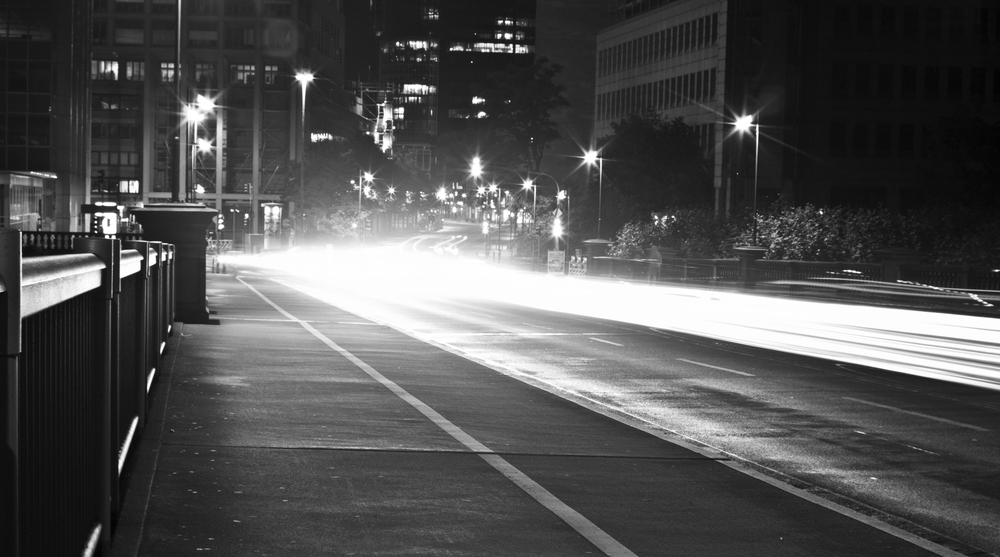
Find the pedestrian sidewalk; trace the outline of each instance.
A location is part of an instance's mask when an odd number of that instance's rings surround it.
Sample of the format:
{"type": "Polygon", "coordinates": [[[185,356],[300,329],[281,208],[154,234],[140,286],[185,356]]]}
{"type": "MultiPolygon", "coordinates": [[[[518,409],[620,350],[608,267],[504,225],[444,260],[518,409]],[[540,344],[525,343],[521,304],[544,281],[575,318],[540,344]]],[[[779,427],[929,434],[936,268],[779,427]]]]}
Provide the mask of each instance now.
{"type": "Polygon", "coordinates": [[[149,423],[128,470],[128,489],[113,543],[112,556],[245,555],[480,555],[484,556],[677,555],[869,555],[892,556],[957,555],[879,523],[799,496],[794,490],[743,472],[728,461],[689,449],[594,412],[386,327],[324,304],[263,277],[209,274],[207,291],[214,324],[178,324],[153,393],[149,423]]]}

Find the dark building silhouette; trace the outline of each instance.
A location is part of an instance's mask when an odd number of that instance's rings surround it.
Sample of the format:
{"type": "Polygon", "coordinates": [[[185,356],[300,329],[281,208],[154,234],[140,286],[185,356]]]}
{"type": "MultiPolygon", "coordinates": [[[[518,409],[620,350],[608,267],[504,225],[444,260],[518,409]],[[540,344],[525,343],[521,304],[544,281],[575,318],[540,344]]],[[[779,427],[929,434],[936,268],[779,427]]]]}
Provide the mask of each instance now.
{"type": "Polygon", "coordinates": [[[40,229],[70,231],[80,230],[83,223],[81,207],[87,200],[88,153],[90,141],[89,104],[90,36],[90,0],[6,0],[0,7],[0,116],[0,226],[26,230],[40,229]]]}
{"type": "Polygon", "coordinates": [[[472,84],[484,82],[490,72],[504,69],[509,65],[531,65],[535,55],[535,0],[484,0],[473,2],[462,0],[377,0],[373,4],[373,17],[379,45],[379,65],[378,80],[391,104],[394,130],[393,150],[398,153],[408,152],[420,161],[425,171],[432,171],[433,148],[440,134],[464,128],[468,121],[480,115],[472,90],[472,84]]]}
{"type": "Polygon", "coordinates": [[[794,0],[714,0],[636,1],[614,0],[608,3],[609,23],[597,37],[596,137],[610,133],[610,123],[649,107],[670,117],[681,116],[698,130],[707,156],[713,160],[717,210],[727,212],[738,205],[751,205],[755,187],[759,205],[780,199],[793,203],[842,204],[903,208],[920,202],[929,187],[942,187],[925,179],[934,174],[932,149],[938,124],[965,114],[995,120],[1000,99],[1000,54],[998,47],[998,5],[980,0],[963,0],[799,2],[794,0]],[[755,132],[734,135],[733,121],[750,114],[760,126],[759,171],[754,172],[755,132]]]}

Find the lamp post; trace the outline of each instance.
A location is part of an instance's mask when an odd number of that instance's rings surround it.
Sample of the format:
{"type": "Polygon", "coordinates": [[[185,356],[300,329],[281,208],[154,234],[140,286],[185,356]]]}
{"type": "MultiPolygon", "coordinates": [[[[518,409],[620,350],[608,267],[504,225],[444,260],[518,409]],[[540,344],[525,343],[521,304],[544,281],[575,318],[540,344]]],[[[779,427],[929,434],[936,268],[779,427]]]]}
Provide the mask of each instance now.
{"type": "Polygon", "coordinates": [[[300,168],[299,183],[299,211],[302,215],[302,219],[299,227],[299,231],[304,237],[305,231],[304,194],[305,196],[304,187],[305,177],[304,173],[305,163],[304,153],[306,141],[305,134],[305,121],[307,85],[313,81],[314,77],[314,73],[303,71],[296,72],[295,79],[299,84],[301,91],[301,119],[300,126],[301,140],[299,154],[299,164],[300,168]]]}
{"type": "Polygon", "coordinates": [[[736,129],[742,132],[749,131],[751,126],[754,126],[755,142],[754,181],[754,187],[752,203],[753,224],[752,231],[752,245],[756,246],[758,237],[757,197],[758,193],[758,181],[759,147],[759,115],[755,122],[754,116],[748,115],[740,118],[735,122],[736,129]]]}
{"type": "Polygon", "coordinates": [[[584,160],[588,165],[592,165],[596,162],[599,169],[599,204],[598,211],[597,234],[599,240],[601,236],[602,204],[603,176],[603,157],[601,157],[599,152],[595,150],[590,150],[585,153],[584,160]]]}
{"type": "Polygon", "coordinates": [[[365,229],[365,224],[362,220],[362,195],[366,188],[365,182],[366,183],[370,184],[374,178],[373,174],[369,172],[361,172],[359,169],[359,181],[358,186],[359,190],[358,207],[358,213],[359,225],[361,228],[360,232],[361,242],[364,243],[365,229]]]}
{"type": "Polygon", "coordinates": [[[231,225],[233,229],[233,247],[235,250],[236,240],[236,215],[239,214],[240,210],[236,208],[230,208],[230,212],[232,215],[231,225]]]}

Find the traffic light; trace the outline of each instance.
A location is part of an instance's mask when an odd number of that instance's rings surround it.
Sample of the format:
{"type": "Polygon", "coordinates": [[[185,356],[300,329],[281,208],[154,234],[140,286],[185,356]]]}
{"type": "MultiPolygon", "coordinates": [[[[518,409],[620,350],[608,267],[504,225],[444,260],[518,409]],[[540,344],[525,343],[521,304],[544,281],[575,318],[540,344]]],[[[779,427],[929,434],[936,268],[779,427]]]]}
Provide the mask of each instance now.
{"type": "Polygon", "coordinates": [[[223,214],[219,212],[218,217],[218,225],[217,225],[219,230],[223,230],[225,227],[225,223],[224,225],[225,218],[223,214]]]}

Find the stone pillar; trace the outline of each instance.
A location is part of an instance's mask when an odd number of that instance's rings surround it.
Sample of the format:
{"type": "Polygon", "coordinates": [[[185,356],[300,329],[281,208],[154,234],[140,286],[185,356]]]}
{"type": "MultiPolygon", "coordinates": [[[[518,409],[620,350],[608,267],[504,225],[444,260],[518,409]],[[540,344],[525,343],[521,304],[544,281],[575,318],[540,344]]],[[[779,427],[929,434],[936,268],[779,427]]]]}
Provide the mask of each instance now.
{"type": "Polygon", "coordinates": [[[151,204],[141,208],[133,208],[130,212],[143,227],[143,239],[174,244],[176,252],[175,289],[176,320],[187,323],[209,323],[209,312],[206,301],[206,254],[207,248],[206,231],[212,224],[212,218],[219,212],[202,204],[182,203],[151,204]]]}
{"type": "Polygon", "coordinates": [[[763,247],[755,246],[741,246],[733,248],[737,254],[739,261],[739,279],[740,285],[746,288],[752,287],[756,281],[752,268],[753,262],[763,257],[767,250],[763,247]]]}
{"type": "Polygon", "coordinates": [[[589,239],[583,241],[584,249],[584,256],[587,262],[587,275],[592,276],[610,275],[610,265],[606,259],[597,259],[602,258],[606,255],[610,241],[601,239],[589,239]]]}
{"type": "Polygon", "coordinates": [[[896,283],[900,278],[902,265],[921,263],[925,258],[924,254],[918,250],[906,248],[889,248],[882,250],[876,250],[875,254],[880,260],[882,264],[882,281],[896,283]]]}

